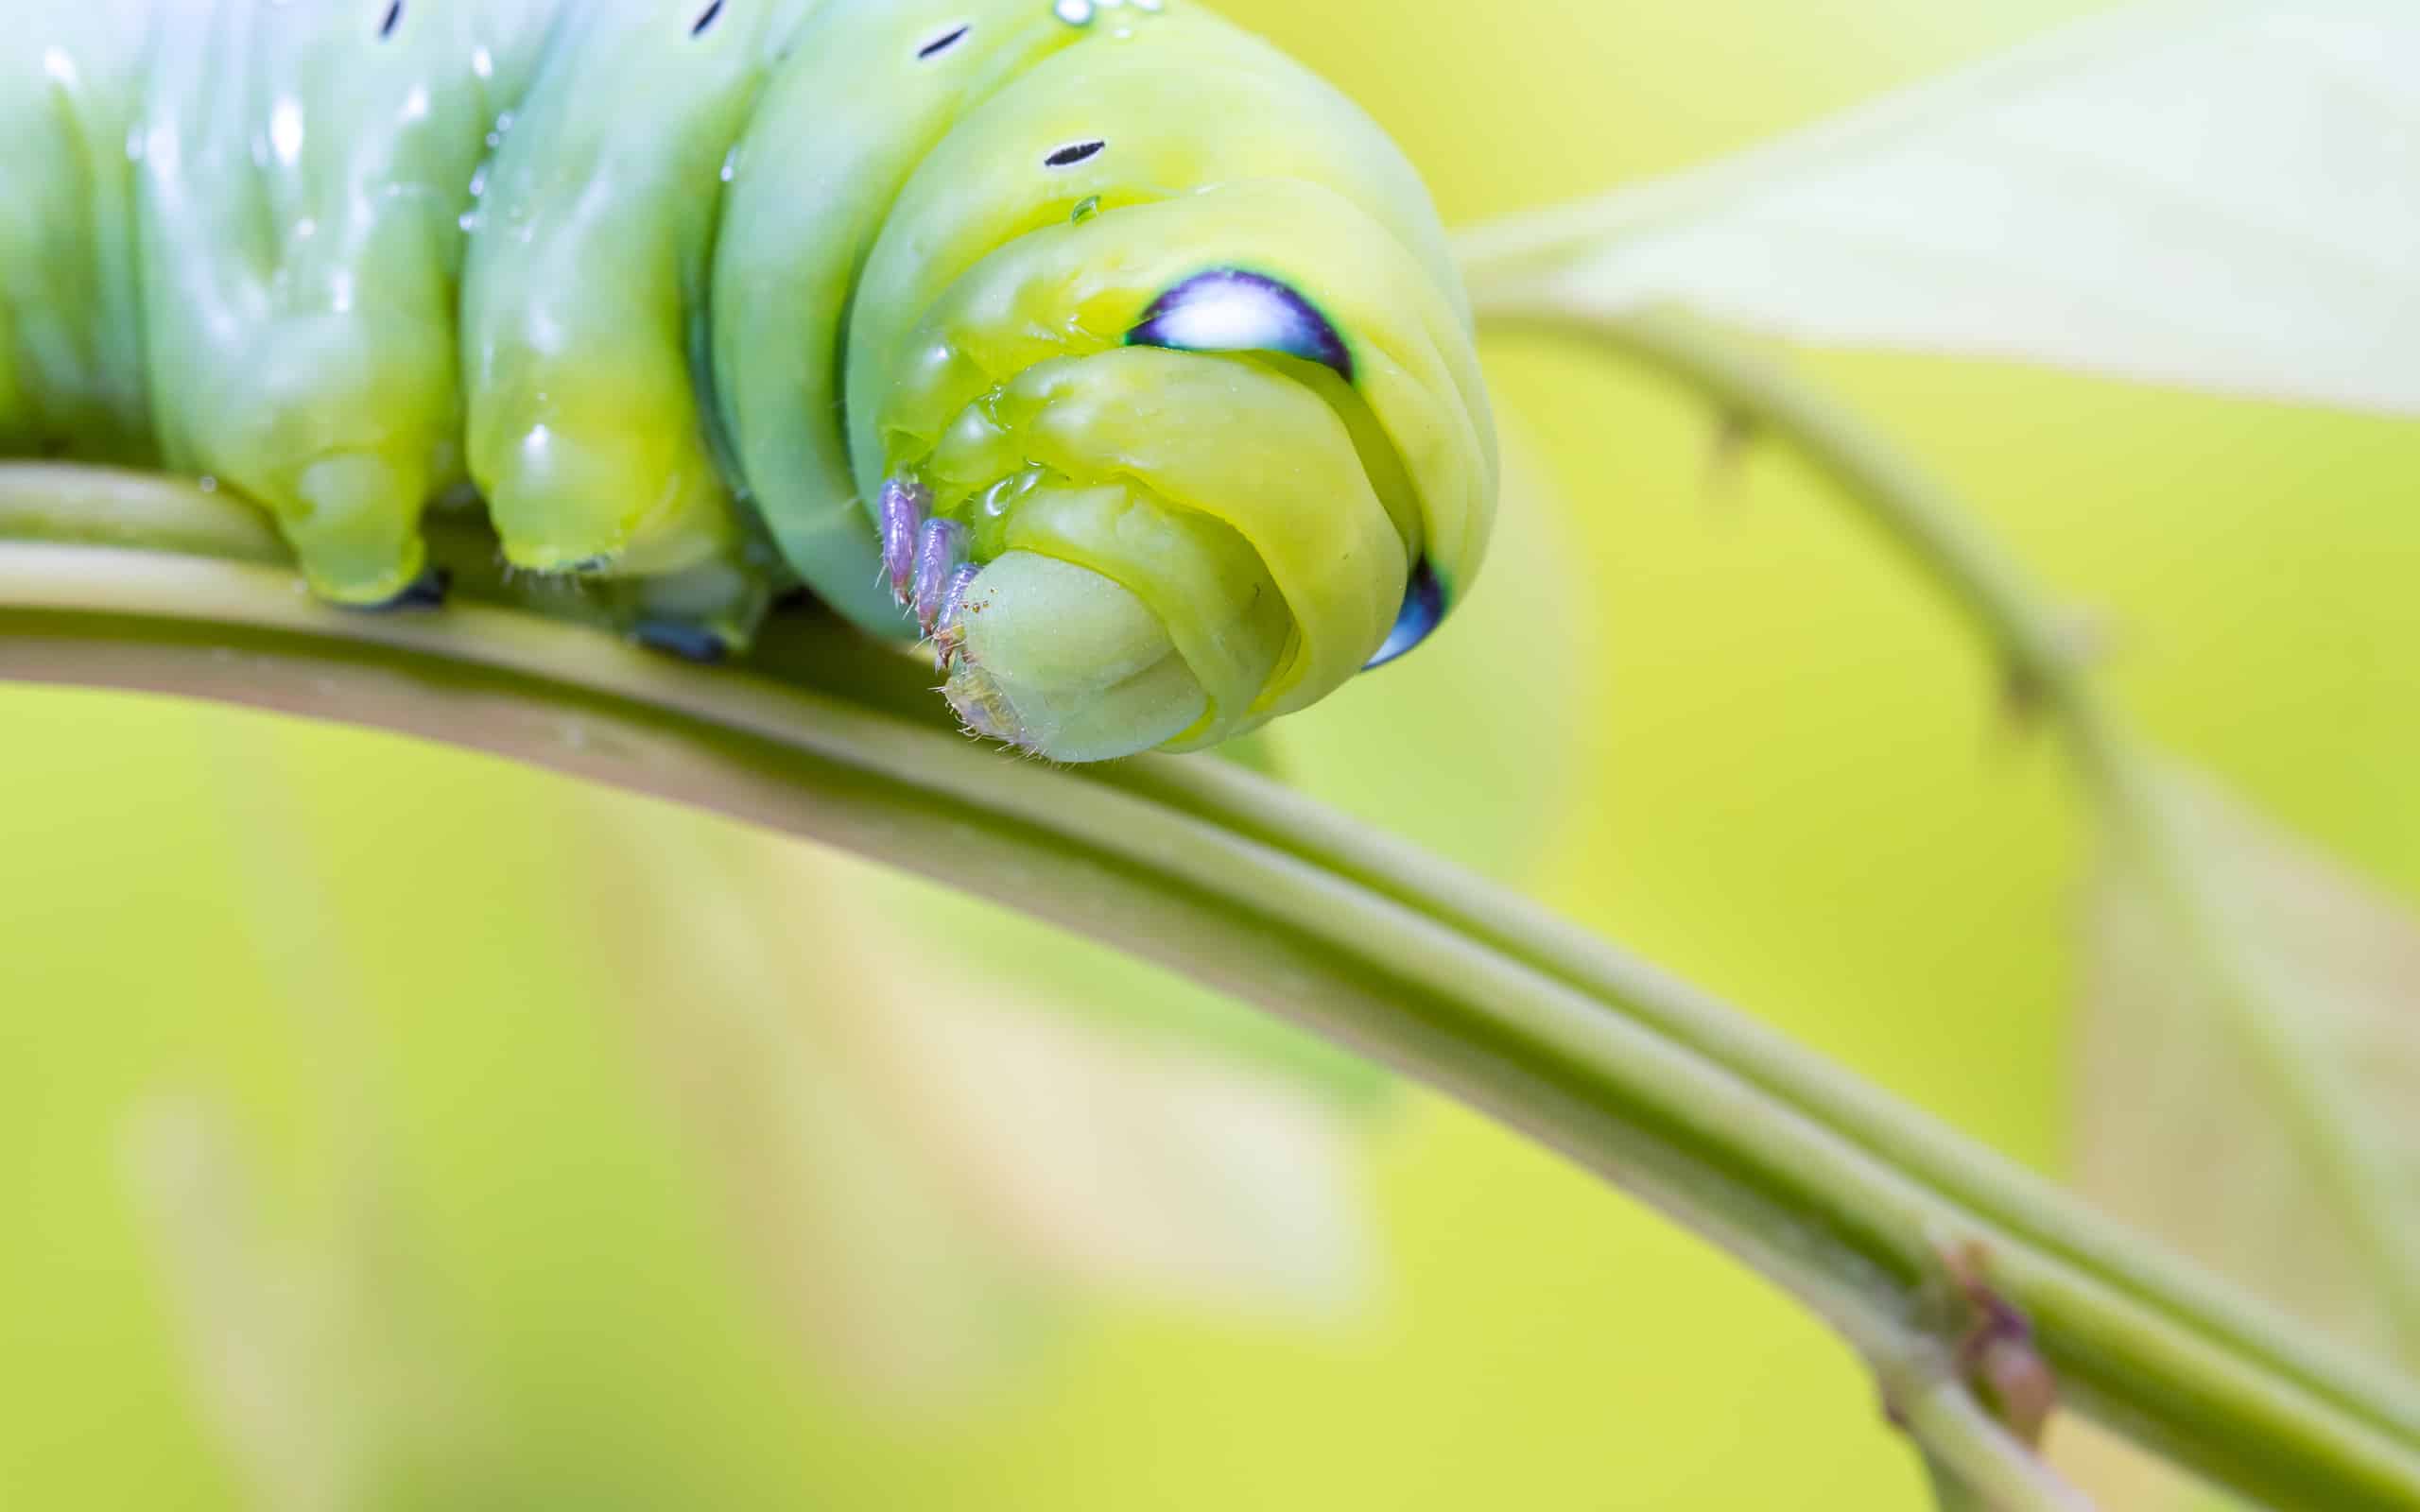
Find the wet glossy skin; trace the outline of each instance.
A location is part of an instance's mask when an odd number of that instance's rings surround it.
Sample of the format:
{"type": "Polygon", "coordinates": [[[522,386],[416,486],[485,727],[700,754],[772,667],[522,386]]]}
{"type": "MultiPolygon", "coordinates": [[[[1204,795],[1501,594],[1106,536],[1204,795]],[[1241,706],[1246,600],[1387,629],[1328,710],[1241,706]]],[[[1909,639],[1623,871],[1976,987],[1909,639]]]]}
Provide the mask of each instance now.
{"type": "Polygon", "coordinates": [[[876,633],[933,635],[969,723],[1065,759],[1213,742],[1311,701],[1432,627],[1477,566],[1494,501],[1495,448],[1460,286],[1426,192],[1361,113],[1281,56],[1188,4],[1058,0],[36,0],[32,21],[0,41],[0,136],[15,191],[0,208],[0,447],[164,465],[208,475],[275,512],[317,593],[360,606],[410,594],[424,573],[419,521],[431,499],[476,490],[514,565],[589,580],[657,642],[699,652],[744,642],[772,593],[796,579],[876,633]]]}

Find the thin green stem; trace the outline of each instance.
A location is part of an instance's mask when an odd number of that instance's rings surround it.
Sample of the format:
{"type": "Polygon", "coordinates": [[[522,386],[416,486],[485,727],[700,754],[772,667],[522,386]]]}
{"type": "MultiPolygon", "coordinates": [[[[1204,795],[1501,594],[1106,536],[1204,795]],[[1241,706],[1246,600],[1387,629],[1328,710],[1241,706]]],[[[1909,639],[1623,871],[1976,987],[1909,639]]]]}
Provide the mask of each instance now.
{"type": "Polygon", "coordinates": [[[2029,1448],[1980,1406],[1973,1392],[1952,1374],[1935,1368],[1913,1382],[1893,1399],[1897,1417],[1923,1448],[1946,1512],[2091,1512],[2091,1503],[2049,1472],[2029,1448]]]}
{"type": "MultiPolygon", "coordinates": [[[[2134,848],[2160,885],[2163,904],[2195,951],[2193,966],[2212,986],[2230,1030],[2248,1044],[2294,1135],[2368,1261],[2371,1280],[2388,1308],[2407,1353],[2420,1352],[2420,1216],[2404,1195],[2394,1157],[2362,1125],[2339,1116],[2357,1092],[2302,1017],[2271,999],[2272,987],[2228,932],[2208,881],[2195,872],[2187,841],[2163,805],[2149,750],[2100,694],[2071,622],[2028,581],[2021,569],[1979,532],[1955,494],[1845,406],[1678,311],[1593,309],[1582,291],[1522,277],[1478,284],[1481,318],[1495,329],[1581,339],[1652,368],[1692,388],[1727,415],[1795,449],[1900,551],[1992,647],[2020,705],[2048,716],[2063,730],[2114,843],[2134,848]]],[[[2283,1364],[2308,1351],[2264,1322],[2273,1358],[2283,1364]]],[[[1527,245],[1512,264],[1526,267],[1538,250],[1527,245]]]]}
{"type": "MultiPolygon", "coordinates": [[[[1872,1361],[1906,1360],[1943,1347],[1933,1308],[1950,1251],[1982,1256],[1990,1286],[2032,1316],[2038,1344],[2082,1406],[2250,1498],[2290,1507],[2398,1508],[2420,1504],[2420,1429],[2409,1387],[2323,1351],[2273,1348],[2256,1304],[2144,1255],[2136,1241],[2041,1183],[1766,1035],[1737,1011],[1542,917],[1532,906],[1221,764],[1171,757],[1077,772],[1005,759],[959,736],[928,693],[929,671],[815,620],[786,622],[749,669],[708,672],[669,663],[586,627],[483,601],[419,616],[355,615],[311,603],[283,567],[66,542],[127,533],[88,514],[110,497],[56,470],[1,471],[0,583],[0,679],[127,688],[237,703],[413,733],[718,811],[925,873],[1150,957],[1368,1053],[1549,1143],[1747,1261],[1826,1318],[1872,1361]]],[[[452,561],[475,598],[498,592],[479,579],[482,544],[452,561]]],[[[142,506],[173,517],[191,490],[156,482],[142,506]]]]}

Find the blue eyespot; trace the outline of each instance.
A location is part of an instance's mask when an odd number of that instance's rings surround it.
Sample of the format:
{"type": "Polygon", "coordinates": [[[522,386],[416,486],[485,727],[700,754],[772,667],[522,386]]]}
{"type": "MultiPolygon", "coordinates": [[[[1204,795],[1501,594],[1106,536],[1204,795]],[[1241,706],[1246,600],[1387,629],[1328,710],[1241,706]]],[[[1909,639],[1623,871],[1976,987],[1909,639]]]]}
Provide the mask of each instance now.
{"type": "Polygon", "coordinates": [[[1366,664],[1363,671],[1374,670],[1409,652],[1429,636],[1443,620],[1445,610],[1445,596],[1443,584],[1425,557],[1413,568],[1396,624],[1384,644],[1366,664]]]}
{"type": "Polygon", "coordinates": [[[1236,268],[1220,268],[1195,275],[1162,294],[1126,338],[1129,345],[1200,352],[1277,352],[1326,366],[1350,382],[1354,376],[1354,361],[1340,334],[1320,310],[1293,288],[1267,276],[1236,268]]]}

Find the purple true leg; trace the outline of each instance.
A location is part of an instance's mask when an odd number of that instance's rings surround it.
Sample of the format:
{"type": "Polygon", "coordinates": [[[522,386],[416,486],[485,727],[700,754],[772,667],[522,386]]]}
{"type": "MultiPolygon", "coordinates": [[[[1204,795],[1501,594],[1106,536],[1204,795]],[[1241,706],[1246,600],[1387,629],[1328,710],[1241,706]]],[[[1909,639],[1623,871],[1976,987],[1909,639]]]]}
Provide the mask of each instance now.
{"type": "Polygon", "coordinates": [[[982,569],[971,563],[961,563],[951,575],[942,592],[933,631],[938,669],[946,674],[963,638],[963,632],[959,623],[964,598],[982,569]]]}
{"type": "Polygon", "coordinates": [[[926,635],[933,634],[948,583],[967,556],[967,531],[954,520],[937,519],[926,522],[922,533],[913,576],[913,606],[926,635]]]}
{"type": "Polygon", "coordinates": [[[902,476],[886,481],[879,499],[878,515],[882,540],[883,564],[896,602],[908,604],[914,576],[919,535],[925,525],[930,504],[930,491],[912,479],[902,476]]]}

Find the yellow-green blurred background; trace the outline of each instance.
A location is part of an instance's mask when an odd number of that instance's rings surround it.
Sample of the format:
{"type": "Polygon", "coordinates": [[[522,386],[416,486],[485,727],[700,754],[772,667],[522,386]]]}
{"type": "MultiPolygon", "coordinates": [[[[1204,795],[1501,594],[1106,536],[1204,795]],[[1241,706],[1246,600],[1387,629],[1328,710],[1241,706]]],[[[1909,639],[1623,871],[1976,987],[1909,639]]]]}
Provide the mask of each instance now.
{"type": "MultiPolygon", "coordinates": [[[[1730,1263],[1520,1141],[1417,1093],[1374,1098],[1330,1064],[1213,1023],[1221,1057],[1346,1101],[1375,1261],[1358,1302],[1312,1321],[1005,1284],[973,1373],[938,1390],[873,1391],[866,1362],[795,1320],[843,1281],[779,1261],[847,1246],[871,1200],[769,1265],[753,1222],[780,1206],[717,1153],[715,1063],[666,1076],[688,1022],[724,1024],[749,975],[707,955],[768,937],[803,1022],[842,1022],[886,980],[878,950],[1062,951],[1087,1025],[1219,1017],[1174,988],[826,859],[774,856],[728,829],[451,751],[147,700],[8,689],[0,720],[0,1506],[58,1509],[276,1506],[1231,1508],[1235,1507],[1918,1508],[1923,1486],[1844,1351],[1730,1263]],[[222,1250],[244,1208],[177,1162],[183,1107],[233,1132],[281,1253],[357,1252],[350,1301],[322,1306],[294,1267],[222,1250]],[[192,1322],[197,1307],[268,1319],[251,1353],[192,1322]],[[351,1446],[395,1440],[392,1467],[350,1480],[351,1446]],[[895,935],[819,922],[873,899],[895,935]]],[[[2040,1169],[2062,1170],[2078,887],[2090,848],[2055,751],[2006,722],[1979,658],[1934,602],[1787,459],[1711,470],[1712,420],[1652,381],[1563,353],[1491,350],[1499,410],[1539,469],[1509,495],[1504,548],[1446,635],[1284,730],[1299,780],[1327,799],[1479,868],[1729,996],[1868,1076],[2040,1169]]],[[[1809,353],[1798,358],[1966,491],[1997,537],[2073,601],[2107,613],[2117,689],[2156,735],[2407,899],[2420,894],[2420,713],[2409,663],[2420,638],[2420,436],[2413,427],[2179,395],[1980,363],[1809,353]]],[[[2068,0],[1321,1],[1232,0],[1222,8],[1338,79],[1403,140],[1456,223],[1697,162],[2097,8],[2068,0]]],[[[942,1228],[950,1276],[877,1256],[878,1283],[954,1285],[989,1263],[942,1228]]]]}

